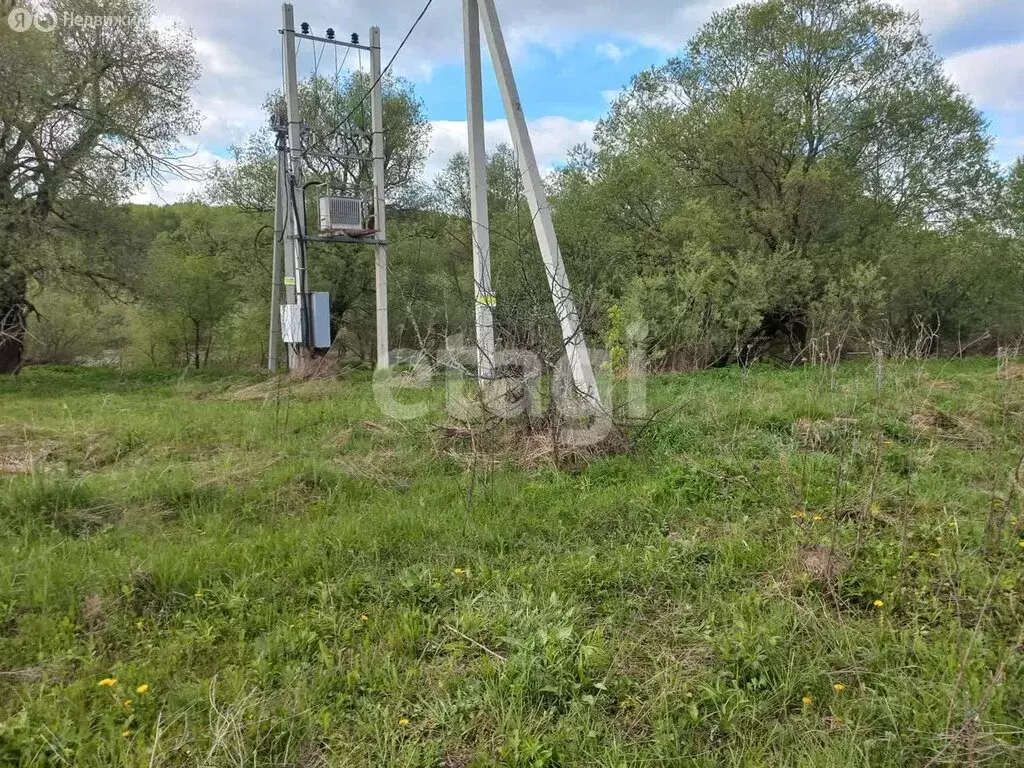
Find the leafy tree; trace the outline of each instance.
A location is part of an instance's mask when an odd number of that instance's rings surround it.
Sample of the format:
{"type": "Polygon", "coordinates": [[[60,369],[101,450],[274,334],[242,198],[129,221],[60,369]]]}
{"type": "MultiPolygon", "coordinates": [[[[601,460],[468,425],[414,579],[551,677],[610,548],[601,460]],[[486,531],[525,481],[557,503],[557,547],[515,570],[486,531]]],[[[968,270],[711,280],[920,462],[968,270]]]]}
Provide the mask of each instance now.
{"type": "Polygon", "coordinates": [[[103,205],[121,200],[144,181],[181,168],[171,155],[181,136],[197,129],[197,118],[188,94],[199,73],[191,36],[183,31],[157,32],[151,26],[153,7],[144,0],[56,0],[46,6],[60,18],[68,14],[120,16],[133,21],[88,27],[58,24],[51,34],[33,30],[15,32],[6,24],[0,25],[0,162],[0,373],[18,369],[22,354],[30,282],[72,271],[101,282],[120,279],[116,259],[123,251],[98,249],[92,239],[104,237],[103,205]],[[85,237],[91,242],[84,248],[73,240],[85,237]],[[93,263],[78,259],[87,250],[93,263]]]}
{"type": "Polygon", "coordinates": [[[685,54],[638,76],[597,130],[596,176],[606,220],[646,241],[639,250],[647,257],[635,269],[664,268],[688,252],[687,243],[715,245],[724,258],[768,254],[794,276],[766,308],[757,336],[783,335],[802,345],[810,307],[834,276],[875,260],[879,234],[901,228],[948,232],[988,215],[996,180],[983,118],[949,80],[914,16],[874,0],[771,0],[757,4],[746,4],[715,14],[688,45],[685,54]]]}
{"type": "MultiPolygon", "coordinates": [[[[371,82],[366,73],[354,72],[337,79],[315,75],[299,84],[299,110],[308,129],[306,146],[307,182],[319,180],[337,189],[370,198],[372,194],[372,163],[354,158],[370,155],[370,109],[368,93],[371,82]]],[[[416,197],[420,173],[427,155],[430,126],[424,115],[422,104],[407,81],[387,74],[382,81],[385,142],[385,183],[389,201],[406,202],[416,197]]],[[[266,212],[273,210],[276,180],[276,162],[273,132],[268,128],[249,137],[243,144],[231,147],[234,163],[214,167],[209,193],[214,200],[235,205],[243,210],[266,212]]],[[[269,94],[264,104],[269,126],[285,122],[283,97],[279,91],[269,94]]]]}
{"type": "Polygon", "coordinates": [[[237,215],[200,205],[180,206],[181,223],[174,231],[160,233],[150,249],[146,274],[140,286],[140,294],[146,314],[156,331],[157,340],[165,347],[165,358],[171,362],[189,364],[197,368],[209,362],[216,335],[241,298],[237,265],[246,245],[239,235],[237,215]]]}

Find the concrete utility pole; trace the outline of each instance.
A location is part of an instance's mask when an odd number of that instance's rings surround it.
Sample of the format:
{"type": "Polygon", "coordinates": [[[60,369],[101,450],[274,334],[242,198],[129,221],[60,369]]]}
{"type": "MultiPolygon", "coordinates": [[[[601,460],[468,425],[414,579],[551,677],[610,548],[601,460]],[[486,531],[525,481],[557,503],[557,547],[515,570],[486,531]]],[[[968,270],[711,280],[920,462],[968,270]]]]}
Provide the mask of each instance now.
{"type": "MultiPolygon", "coordinates": [[[[278,178],[275,206],[274,270],[268,364],[272,371],[278,363],[277,354],[281,338],[288,344],[288,367],[293,370],[317,350],[330,347],[329,298],[326,292],[310,293],[306,246],[311,241],[360,246],[375,245],[377,344],[377,367],[389,368],[384,135],[380,30],[373,26],[370,31],[371,45],[360,45],[358,34],[352,34],[350,41],[335,39],[335,29],[327,28],[323,37],[311,33],[310,25],[304,22],[296,32],[292,4],[282,3],[282,54],[285,115],[275,115],[274,126],[277,132],[278,178]],[[370,97],[372,126],[369,134],[345,127],[355,108],[324,136],[313,137],[305,147],[299,106],[296,51],[299,40],[311,41],[315,54],[317,44],[369,52],[372,84],[369,92],[364,94],[356,108],[370,97]],[[368,192],[360,187],[353,221],[353,198],[331,194],[331,178],[317,181],[328,193],[319,199],[320,233],[310,237],[307,231],[304,180],[305,159],[311,156],[371,162],[373,181],[372,205],[374,221],[373,232],[362,229],[367,223],[364,206],[368,192]],[[356,154],[338,154],[324,141],[338,134],[357,137],[356,154]],[[283,268],[284,301],[281,296],[281,261],[283,268]],[[370,136],[370,149],[365,149],[365,137],[370,136]]],[[[361,164],[357,176],[361,176],[364,168],[361,164]]]]}
{"type": "Polygon", "coordinates": [[[489,219],[487,195],[486,160],[482,95],[481,50],[478,0],[463,0],[463,15],[466,80],[471,224],[474,280],[478,378],[485,381],[493,378],[495,350],[493,324],[493,309],[496,305],[496,297],[492,290],[490,260],[489,219]]]}
{"type": "Polygon", "coordinates": [[[295,345],[298,358],[310,357],[312,352],[312,338],[306,252],[305,192],[303,186],[302,129],[298,101],[298,86],[293,6],[286,2],[282,7],[283,26],[284,90],[287,114],[287,131],[289,159],[285,189],[286,193],[285,206],[288,212],[287,238],[294,268],[295,292],[298,332],[298,341],[295,345]]]}
{"type": "Polygon", "coordinates": [[[375,260],[377,369],[389,368],[388,304],[386,232],[384,139],[383,134],[383,115],[380,31],[378,27],[370,27],[371,118],[374,198],[374,222],[376,231],[375,260]]]}
{"type": "MultiPolygon", "coordinates": [[[[280,312],[284,240],[286,221],[286,209],[284,204],[287,199],[286,182],[286,164],[287,160],[284,131],[281,127],[277,127],[276,147],[277,151],[277,167],[272,275],[271,312],[269,330],[268,357],[268,371],[275,372],[278,367],[278,354],[281,336],[281,316],[280,312]]],[[[294,294],[294,276],[292,276],[291,294],[294,294]]],[[[295,301],[293,295],[288,303],[295,301]]]]}
{"type": "MultiPolygon", "coordinates": [[[[596,406],[601,403],[588,350],[583,336],[569,281],[558,245],[552,221],[550,206],[547,200],[505,43],[493,0],[479,0],[484,28],[517,157],[531,215],[538,240],[575,387],[581,396],[596,406]]],[[[468,4],[464,8],[464,14],[469,15],[468,4]]],[[[471,21],[466,18],[467,29],[471,21]]]]}

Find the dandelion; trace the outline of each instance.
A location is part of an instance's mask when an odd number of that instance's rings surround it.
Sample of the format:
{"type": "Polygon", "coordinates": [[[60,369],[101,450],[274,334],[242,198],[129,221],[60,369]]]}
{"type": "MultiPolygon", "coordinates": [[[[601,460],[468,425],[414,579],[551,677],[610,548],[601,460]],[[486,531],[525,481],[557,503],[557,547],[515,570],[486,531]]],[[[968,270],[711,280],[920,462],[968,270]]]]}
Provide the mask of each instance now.
{"type": "Polygon", "coordinates": [[[792,515],[792,519],[801,520],[805,518],[805,513],[801,511],[798,511],[798,512],[792,515]]]}
{"type": "Polygon", "coordinates": [[[401,717],[398,722],[399,726],[403,727],[407,727],[410,723],[410,722],[409,718],[405,717],[401,717]]]}
{"type": "Polygon", "coordinates": [[[804,706],[808,706],[812,703],[812,699],[810,695],[806,695],[802,697],[801,701],[804,706]]]}
{"type": "Polygon", "coordinates": [[[840,682],[838,682],[833,685],[834,690],[838,693],[840,693],[845,690],[846,686],[840,682]]]}
{"type": "Polygon", "coordinates": [[[148,693],[150,685],[146,684],[142,684],[135,688],[137,695],[144,695],[148,693]]]}
{"type": "Polygon", "coordinates": [[[819,522],[823,521],[823,517],[819,515],[815,515],[813,518],[814,523],[815,522],[819,522]]]}
{"type": "Polygon", "coordinates": [[[880,599],[877,599],[873,601],[873,606],[876,608],[881,608],[885,605],[884,601],[880,599]]]}
{"type": "Polygon", "coordinates": [[[122,705],[126,710],[130,710],[132,708],[133,704],[131,700],[127,699],[126,699],[122,701],[122,705]]]}
{"type": "Polygon", "coordinates": [[[1018,543],[1018,544],[1020,548],[1024,548],[1024,540],[1020,540],[1018,543]]]}
{"type": "Polygon", "coordinates": [[[104,687],[111,688],[117,685],[117,678],[105,678],[99,681],[98,685],[104,687]]]}
{"type": "Polygon", "coordinates": [[[128,729],[127,729],[123,731],[122,730],[121,736],[126,739],[132,736],[132,731],[128,729]]]}
{"type": "Polygon", "coordinates": [[[465,570],[461,568],[457,568],[453,569],[453,574],[456,575],[463,575],[465,572],[465,570]]]}
{"type": "Polygon", "coordinates": [[[144,621],[142,620],[138,620],[135,625],[138,630],[142,630],[144,627],[144,621]]]}
{"type": "Polygon", "coordinates": [[[363,613],[365,614],[361,614],[359,618],[361,622],[367,622],[369,618],[367,614],[363,613]]]}

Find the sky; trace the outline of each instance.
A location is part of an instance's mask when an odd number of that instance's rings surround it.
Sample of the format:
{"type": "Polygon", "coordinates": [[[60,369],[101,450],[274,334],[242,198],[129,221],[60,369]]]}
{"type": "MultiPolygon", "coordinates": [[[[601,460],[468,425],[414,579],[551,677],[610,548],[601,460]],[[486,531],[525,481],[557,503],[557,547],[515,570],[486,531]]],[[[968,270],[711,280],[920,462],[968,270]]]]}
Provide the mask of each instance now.
{"type": "MultiPolygon", "coordinates": [[[[628,84],[631,76],[679,52],[691,36],[716,11],[736,3],[727,0],[495,0],[540,166],[550,169],[558,164],[572,146],[587,141],[617,92],[628,84]]],[[[204,119],[200,133],[181,139],[194,164],[208,165],[228,157],[228,147],[266,125],[260,106],[268,92],[280,87],[280,3],[273,0],[155,0],[158,26],[181,24],[192,29],[204,72],[192,95],[204,119]]],[[[995,141],[996,159],[1005,164],[1024,154],[1024,0],[889,0],[920,15],[924,29],[953,79],[985,114],[995,141]]],[[[426,175],[430,179],[466,142],[461,0],[435,0],[394,63],[394,72],[412,82],[433,127],[426,175]]],[[[365,44],[371,24],[381,26],[383,57],[386,62],[422,8],[423,0],[295,0],[295,23],[309,22],[315,35],[332,26],[340,39],[358,31],[365,44]]],[[[485,53],[484,74],[486,135],[489,148],[508,139],[500,97],[485,53]]],[[[169,178],[162,185],[138,191],[135,202],[174,202],[202,185],[169,178]]],[[[298,52],[300,76],[312,72],[315,53],[305,40],[298,52]]],[[[343,66],[368,68],[367,56],[351,53],[343,66]]],[[[320,57],[319,70],[334,72],[333,50],[320,57]]]]}

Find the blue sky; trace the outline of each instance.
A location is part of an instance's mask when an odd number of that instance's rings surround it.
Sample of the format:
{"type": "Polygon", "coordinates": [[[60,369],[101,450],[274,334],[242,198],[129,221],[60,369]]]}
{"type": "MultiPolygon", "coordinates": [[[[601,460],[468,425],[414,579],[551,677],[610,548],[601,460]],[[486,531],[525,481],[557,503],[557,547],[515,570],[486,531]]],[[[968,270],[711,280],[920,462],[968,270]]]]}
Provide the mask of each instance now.
{"type": "MultiPolygon", "coordinates": [[[[735,3],[729,0],[518,0],[514,3],[496,0],[539,161],[545,168],[557,164],[571,145],[588,140],[598,119],[606,112],[610,98],[639,70],[660,63],[681,48],[689,37],[717,10],[735,3]]],[[[264,120],[259,108],[265,94],[280,84],[280,3],[269,0],[155,0],[159,24],[177,23],[192,27],[205,72],[193,95],[205,119],[199,136],[182,138],[204,164],[225,156],[228,145],[263,127],[264,120]]],[[[945,57],[948,73],[986,114],[996,139],[995,157],[1006,164],[1024,153],[1024,0],[894,0],[894,4],[919,14],[936,50],[945,57]]],[[[426,172],[432,174],[465,145],[465,113],[460,0],[436,0],[395,63],[396,72],[412,81],[433,124],[432,153],[426,172]]],[[[309,21],[316,32],[332,25],[342,37],[354,29],[364,36],[371,23],[381,25],[385,61],[422,7],[420,0],[330,0],[295,4],[296,21],[309,21]]],[[[508,139],[493,74],[485,69],[485,115],[489,145],[508,139]]],[[[173,201],[196,185],[171,179],[161,190],[145,190],[136,198],[173,201]]],[[[300,69],[312,69],[311,50],[300,50],[300,69]]]]}

